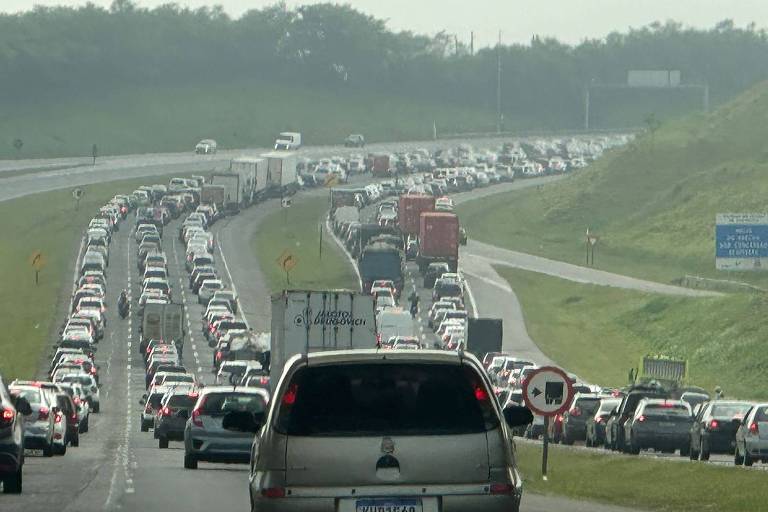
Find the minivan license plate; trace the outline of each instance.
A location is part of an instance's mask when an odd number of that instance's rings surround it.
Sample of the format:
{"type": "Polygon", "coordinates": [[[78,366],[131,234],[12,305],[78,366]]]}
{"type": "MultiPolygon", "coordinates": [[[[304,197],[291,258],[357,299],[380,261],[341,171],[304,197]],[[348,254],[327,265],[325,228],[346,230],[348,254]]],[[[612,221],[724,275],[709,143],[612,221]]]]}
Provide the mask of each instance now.
{"type": "Polygon", "coordinates": [[[361,499],[356,502],[356,512],[422,512],[422,504],[420,499],[398,499],[385,498],[381,499],[361,499]]]}

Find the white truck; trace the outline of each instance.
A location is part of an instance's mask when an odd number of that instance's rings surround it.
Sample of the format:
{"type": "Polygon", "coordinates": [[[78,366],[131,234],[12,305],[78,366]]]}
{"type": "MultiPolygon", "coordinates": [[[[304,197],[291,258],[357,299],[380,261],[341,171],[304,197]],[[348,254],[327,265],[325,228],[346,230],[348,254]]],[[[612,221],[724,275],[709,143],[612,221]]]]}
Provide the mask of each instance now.
{"type": "Polygon", "coordinates": [[[140,335],[139,352],[143,355],[150,340],[163,340],[172,341],[177,347],[180,355],[183,349],[185,333],[184,326],[184,308],[183,304],[171,303],[166,304],[154,303],[148,303],[144,305],[142,320],[140,327],[140,335]]]}
{"type": "Polygon", "coordinates": [[[234,214],[238,213],[240,209],[241,199],[240,178],[238,174],[234,173],[218,173],[211,176],[211,184],[217,186],[222,186],[224,189],[224,210],[226,214],[234,214]]]}
{"type": "Polygon", "coordinates": [[[267,160],[267,186],[265,194],[271,197],[278,197],[295,193],[298,189],[297,172],[297,159],[294,154],[284,151],[276,151],[260,155],[267,160]]]}
{"type": "Polygon", "coordinates": [[[245,207],[257,200],[259,187],[263,188],[266,186],[267,162],[265,158],[251,157],[241,157],[230,160],[230,172],[239,176],[240,198],[240,203],[241,207],[245,207]],[[259,175],[262,174],[263,182],[259,184],[259,175]]]}
{"type": "Polygon", "coordinates": [[[272,387],[276,386],[284,366],[288,359],[297,354],[321,351],[375,348],[377,343],[374,304],[372,296],[346,290],[311,291],[307,290],[286,290],[271,296],[271,307],[270,374],[272,387]]]}
{"type": "Polygon", "coordinates": [[[300,148],[302,143],[302,138],[301,133],[295,132],[281,132],[277,137],[274,146],[274,150],[296,150],[300,148]]]}

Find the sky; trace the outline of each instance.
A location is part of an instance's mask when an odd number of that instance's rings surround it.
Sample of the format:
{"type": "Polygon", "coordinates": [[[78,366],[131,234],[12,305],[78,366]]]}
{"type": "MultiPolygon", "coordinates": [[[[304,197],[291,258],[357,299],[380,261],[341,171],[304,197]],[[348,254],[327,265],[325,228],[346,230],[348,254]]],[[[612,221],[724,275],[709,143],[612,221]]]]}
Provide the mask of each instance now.
{"type": "MultiPolygon", "coordinates": [[[[417,33],[433,34],[441,30],[454,34],[463,42],[469,43],[470,35],[474,31],[476,48],[495,44],[500,30],[503,43],[508,44],[529,42],[532,35],[553,36],[566,43],[577,43],[586,38],[600,38],[613,31],[625,32],[631,27],[640,27],[655,21],[675,20],[692,27],[709,28],[724,19],[730,18],[740,27],[754,21],[758,27],[768,27],[768,0],[349,0],[344,2],[366,13],[388,20],[388,27],[394,30],[410,30],[417,33]]],[[[230,16],[238,17],[247,10],[273,4],[276,0],[175,0],[178,5],[194,8],[207,5],[220,4],[230,16]]],[[[15,12],[31,9],[35,5],[83,5],[87,0],[0,0],[0,11],[15,12]]],[[[169,0],[137,0],[139,6],[150,7],[172,2],[169,0]]],[[[316,2],[312,0],[286,0],[289,7],[316,2]]],[[[112,0],[91,0],[93,4],[109,6],[112,0]]]]}

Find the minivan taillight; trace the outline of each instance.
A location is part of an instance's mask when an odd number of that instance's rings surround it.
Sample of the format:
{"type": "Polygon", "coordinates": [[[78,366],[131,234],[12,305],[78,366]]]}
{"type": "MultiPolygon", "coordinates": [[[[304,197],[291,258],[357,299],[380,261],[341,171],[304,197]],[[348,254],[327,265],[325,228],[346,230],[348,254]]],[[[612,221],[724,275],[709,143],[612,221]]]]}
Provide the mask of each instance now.
{"type": "Polygon", "coordinates": [[[758,424],[754,421],[750,423],[749,428],[749,432],[754,435],[760,434],[759,433],[759,429],[758,424]]]}
{"type": "Polygon", "coordinates": [[[191,415],[192,422],[195,426],[199,427],[203,427],[203,423],[201,419],[200,418],[201,413],[199,409],[194,409],[192,412],[192,417],[191,415]]]}

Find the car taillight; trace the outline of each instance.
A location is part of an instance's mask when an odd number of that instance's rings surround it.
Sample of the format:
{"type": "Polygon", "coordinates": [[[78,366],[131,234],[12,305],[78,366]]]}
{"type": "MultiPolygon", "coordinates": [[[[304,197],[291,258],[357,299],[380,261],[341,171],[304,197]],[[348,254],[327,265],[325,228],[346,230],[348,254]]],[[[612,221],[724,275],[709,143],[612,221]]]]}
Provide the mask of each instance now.
{"type": "Polygon", "coordinates": [[[77,419],[77,413],[75,412],[73,412],[70,417],[72,419],[70,420],[76,421],[77,419]]]}
{"type": "Polygon", "coordinates": [[[77,396],[73,398],[73,402],[77,405],[80,405],[82,401],[81,401],[80,397],[77,397],[77,396]]]}
{"type": "Polygon", "coordinates": [[[261,385],[265,385],[269,383],[269,377],[261,377],[259,380],[259,381],[261,385]]]}
{"type": "Polygon", "coordinates": [[[222,358],[222,353],[217,351],[215,355],[215,357],[216,361],[220,361],[222,358]]]}
{"type": "Polygon", "coordinates": [[[749,432],[752,434],[757,435],[759,432],[758,424],[754,421],[749,425],[749,432]]]}
{"type": "Polygon", "coordinates": [[[61,413],[57,413],[55,417],[54,422],[58,424],[62,422],[62,415],[61,413]]]}
{"type": "Polygon", "coordinates": [[[484,402],[488,400],[488,394],[484,388],[480,385],[476,384],[474,388],[474,395],[477,401],[484,402]]]}
{"type": "Polygon", "coordinates": [[[91,367],[90,372],[92,375],[96,375],[97,371],[96,367],[91,367]]]}
{"type": "Polygon", "coordinates": [[[513,486],[509,483],[491,483],[489,489],[491,495],[507,495],[513,493],[513,486]]]}
{"type": "Polygon", "coordinates": [[[569,415],[577,417],[581,416],[582,412],[580,408],[578,407],[574,407],[569,411],[569,415]]]}
{"type": "Polygon", "coordinates": [[[40,407],[39,411],[38,420],[47,420],[49,417],[49,410],[47,407],[43,406],[44,407],[40,407]]]}
{"type": "Polygon", "coordinates": [[[292,383],[286,391],[282,399],[282,403],[285,405],[293,405],[296,400],[298,390],[298,386],[296,383],[292,383]]]}
{"type": "Polygon", "coordinates": [[[646,421],[646,417],[643,415],[642,415],[637,418],[638,423],[639,422],[644,422],[646,421]]]}
{"type": "Polygon", "coordinates": [[[719,423],[718,420],[714,419],[712,419],[711,421],[710,419],[709,428],[710,430],[714,430],[718,428],[719,427],[719,423]]]}
{"type": "Polygon", "coordinates": [[[10,422],[14,419],[15,415],[15,412],[11,409],[3,409],[2,411],[2,415],[0,416],[0,420],[3,422],[10,422]]]}
{"type": "Polygon", "coordinates": [[[194,409],[192,412],[192,418],[191,416],[192,422],[193,424],[198,427],[203,427],[203,423],[201,419],[200,418],[201,413],[199,409],[194,409]]]}
{"type": "Polygon", "coordinates": [[[274,487],[270,488],[266,488],[261,490],[261,494],[266,498],[281,498],[285,497],[286,493],[285,488],[279,487],[274,487]]]}
{"type": "Polygon", "coordinates": [[[600,424],[605,422],[605,418],[601,416],[595,419],[595,423],[600,423],[600,424]]]}
{"type": "Polygon", "coordinates": [[[160,415],[163,416],[170,416],[171,414],[171,413],[170,409],[166,406],[167,407],[163,407],[160,411],[160,415]]]}

